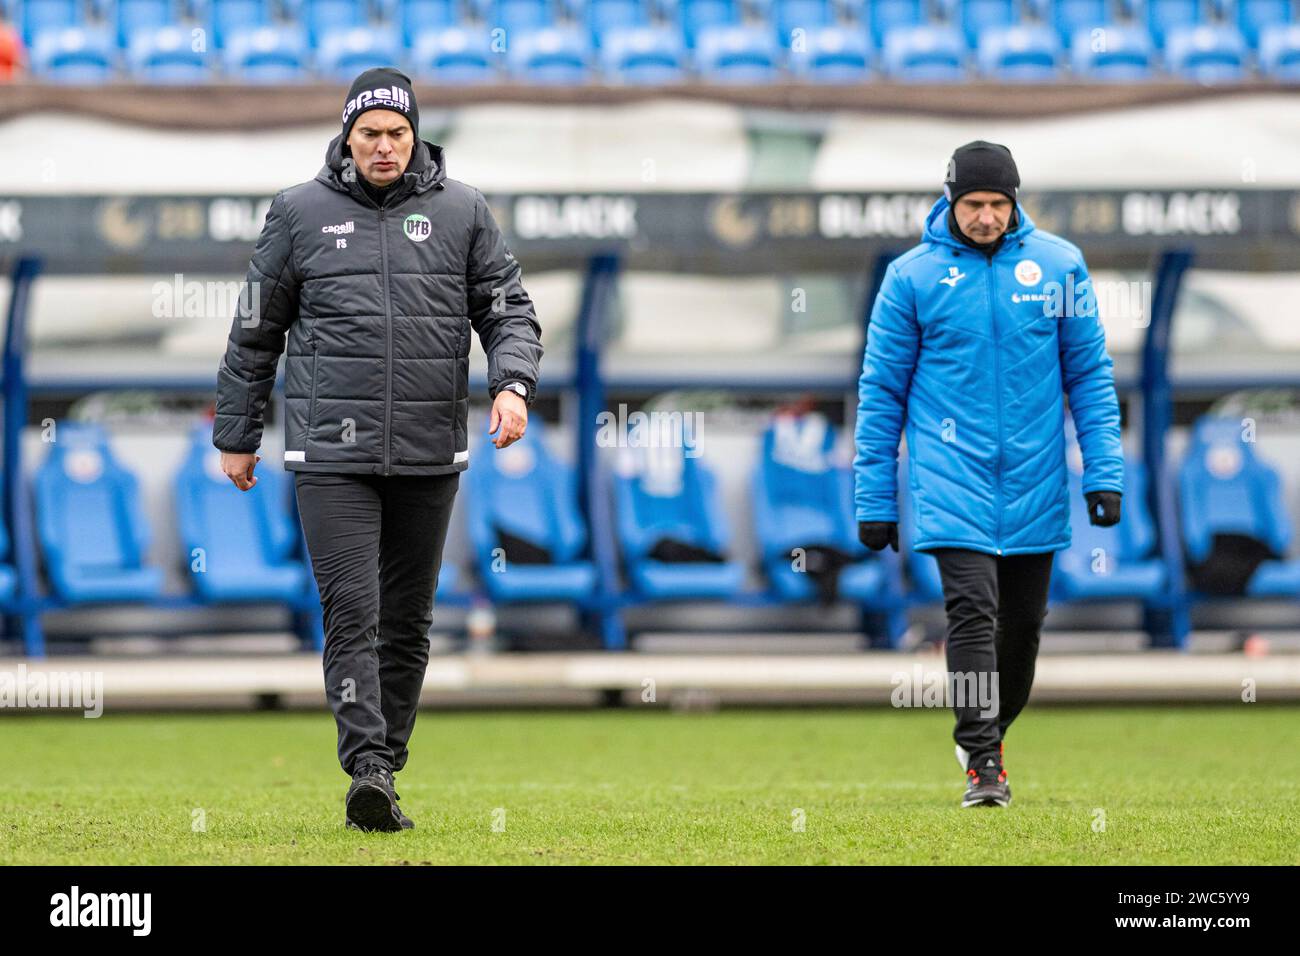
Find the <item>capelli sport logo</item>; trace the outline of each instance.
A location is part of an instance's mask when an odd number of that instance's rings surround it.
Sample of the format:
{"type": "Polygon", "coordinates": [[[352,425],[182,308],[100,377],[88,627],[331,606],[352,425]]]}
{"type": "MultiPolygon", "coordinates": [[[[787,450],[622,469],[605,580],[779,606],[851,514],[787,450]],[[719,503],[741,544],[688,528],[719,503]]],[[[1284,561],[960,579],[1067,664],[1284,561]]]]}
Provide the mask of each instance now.
{"type": "Polygon", "coordinates": [[[403,229],[407,238],[415,242],[422,242],[431,235],[431,221],[425,216],[421,214],[411,214],[403,221],[403,229]]]}
{"type": "Polygon", "coordinates": [[[376,107],[395,109],[405,114],[410,114],[410,94],[405,90],[395,85],[360,92],[346,103],[342,115],[342,121],[345,125],[353,113],[376,107]]]}

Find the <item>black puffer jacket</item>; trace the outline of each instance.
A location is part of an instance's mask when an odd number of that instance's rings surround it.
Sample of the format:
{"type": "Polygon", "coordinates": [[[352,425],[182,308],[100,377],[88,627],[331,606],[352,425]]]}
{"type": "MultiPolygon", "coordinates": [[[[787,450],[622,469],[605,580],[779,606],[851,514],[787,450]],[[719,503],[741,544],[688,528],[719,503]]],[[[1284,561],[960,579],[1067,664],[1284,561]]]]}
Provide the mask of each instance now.
{"type": "Polygon", "coordinates": [[[477,332],[489,360],[489,397],[511,381],[525,384],[532,403],[543,349],[533,306],[520,281],[520,266],[508,249],[481,191],[446,177],[442,148],[418,140],[406,171],[379,207],[363,190],[337,136],[329,145],[325,166],[313,180],[283,190],[274,197],[248,269],[248,293],[237,310],[218,380],[213,445],[225,451],[253,452],[260,446],[264,412],[287,336],[285,466],[288,470],[397,475],[441,474],[467,468],[468,361],[471,328],[477,332]]]}

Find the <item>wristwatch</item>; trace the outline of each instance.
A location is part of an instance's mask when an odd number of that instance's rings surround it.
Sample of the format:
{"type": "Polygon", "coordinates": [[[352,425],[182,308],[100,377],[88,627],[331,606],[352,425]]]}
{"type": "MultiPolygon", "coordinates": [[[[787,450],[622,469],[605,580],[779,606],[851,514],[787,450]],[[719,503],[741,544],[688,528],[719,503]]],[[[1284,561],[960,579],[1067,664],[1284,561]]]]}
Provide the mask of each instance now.
{"type": "Polygon", "coordinates": [[[507,389],[513,391],[526,401],[528,396],[528,389],[523,383],[515,381],[502,385],[498,391],[507,389]]]}

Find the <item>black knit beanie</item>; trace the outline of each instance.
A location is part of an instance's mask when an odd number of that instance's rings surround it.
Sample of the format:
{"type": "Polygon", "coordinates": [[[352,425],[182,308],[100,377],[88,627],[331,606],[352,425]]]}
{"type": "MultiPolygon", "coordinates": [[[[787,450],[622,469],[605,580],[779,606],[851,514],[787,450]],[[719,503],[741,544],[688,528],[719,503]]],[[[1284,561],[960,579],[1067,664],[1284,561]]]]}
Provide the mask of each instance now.
{"type": "Polygon", "coordinates": [[[417,107],[410,78],[395,68],[383,67],[365,70],[354,80],[348,92],[342,114],[342,140],[345,145],[355,121],[363,112],[373,109],[386,109],[406,116],[417,139],[419,134],[419,120],[417,107]]]}
{"type": "Polygon", "coordinates": [[[944,193],[950,203],[954,203],[962,195],[973,191],[988,190],[1002,193],[1015,202],[1020,180],[1014,159],[1007,147],[983,141],[974,141],[958,148],[951,157],[944,183],[944,193]]]}

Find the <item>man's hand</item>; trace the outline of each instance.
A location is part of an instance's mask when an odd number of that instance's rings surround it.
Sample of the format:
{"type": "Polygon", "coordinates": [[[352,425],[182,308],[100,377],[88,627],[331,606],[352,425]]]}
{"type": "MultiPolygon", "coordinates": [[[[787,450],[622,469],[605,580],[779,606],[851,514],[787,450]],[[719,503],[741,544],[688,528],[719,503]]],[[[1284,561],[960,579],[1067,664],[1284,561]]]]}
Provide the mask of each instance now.
{"type": "Polygon", "coordinates": [[[248,491],[259,481],[253,474],[256,463],[261,460],[261,456],[253,453],[235,453],[222,451],[221,456],[221,468],[224,474],[229,477],[238,489],[242,491],[248,491]]]}
{"type": "Polygon", "coordinates": [[[528,415],[527,406],[523,398],[514,392],[503,388],[497,394],[490,413],[489,434],[496,434],[493,444],[499,449],[508,446],[524,436],[528,415]]]}
{"type": "Polygon", "coordinates": [[[1107,527],[1115,525],[1120,521],[1121,505],[1121,494],[1113,491],[1092,491],[1085,494],[1090,523],[1096,526],[1107,527]]]}
{"type": "Polygon", "coordinates": [[[898,526],[896,522],[858,522],[858,534],[860,542],[866,547],[873,551],[882,551],[888,544],[896,553],[898,550],[898,526]]]}

